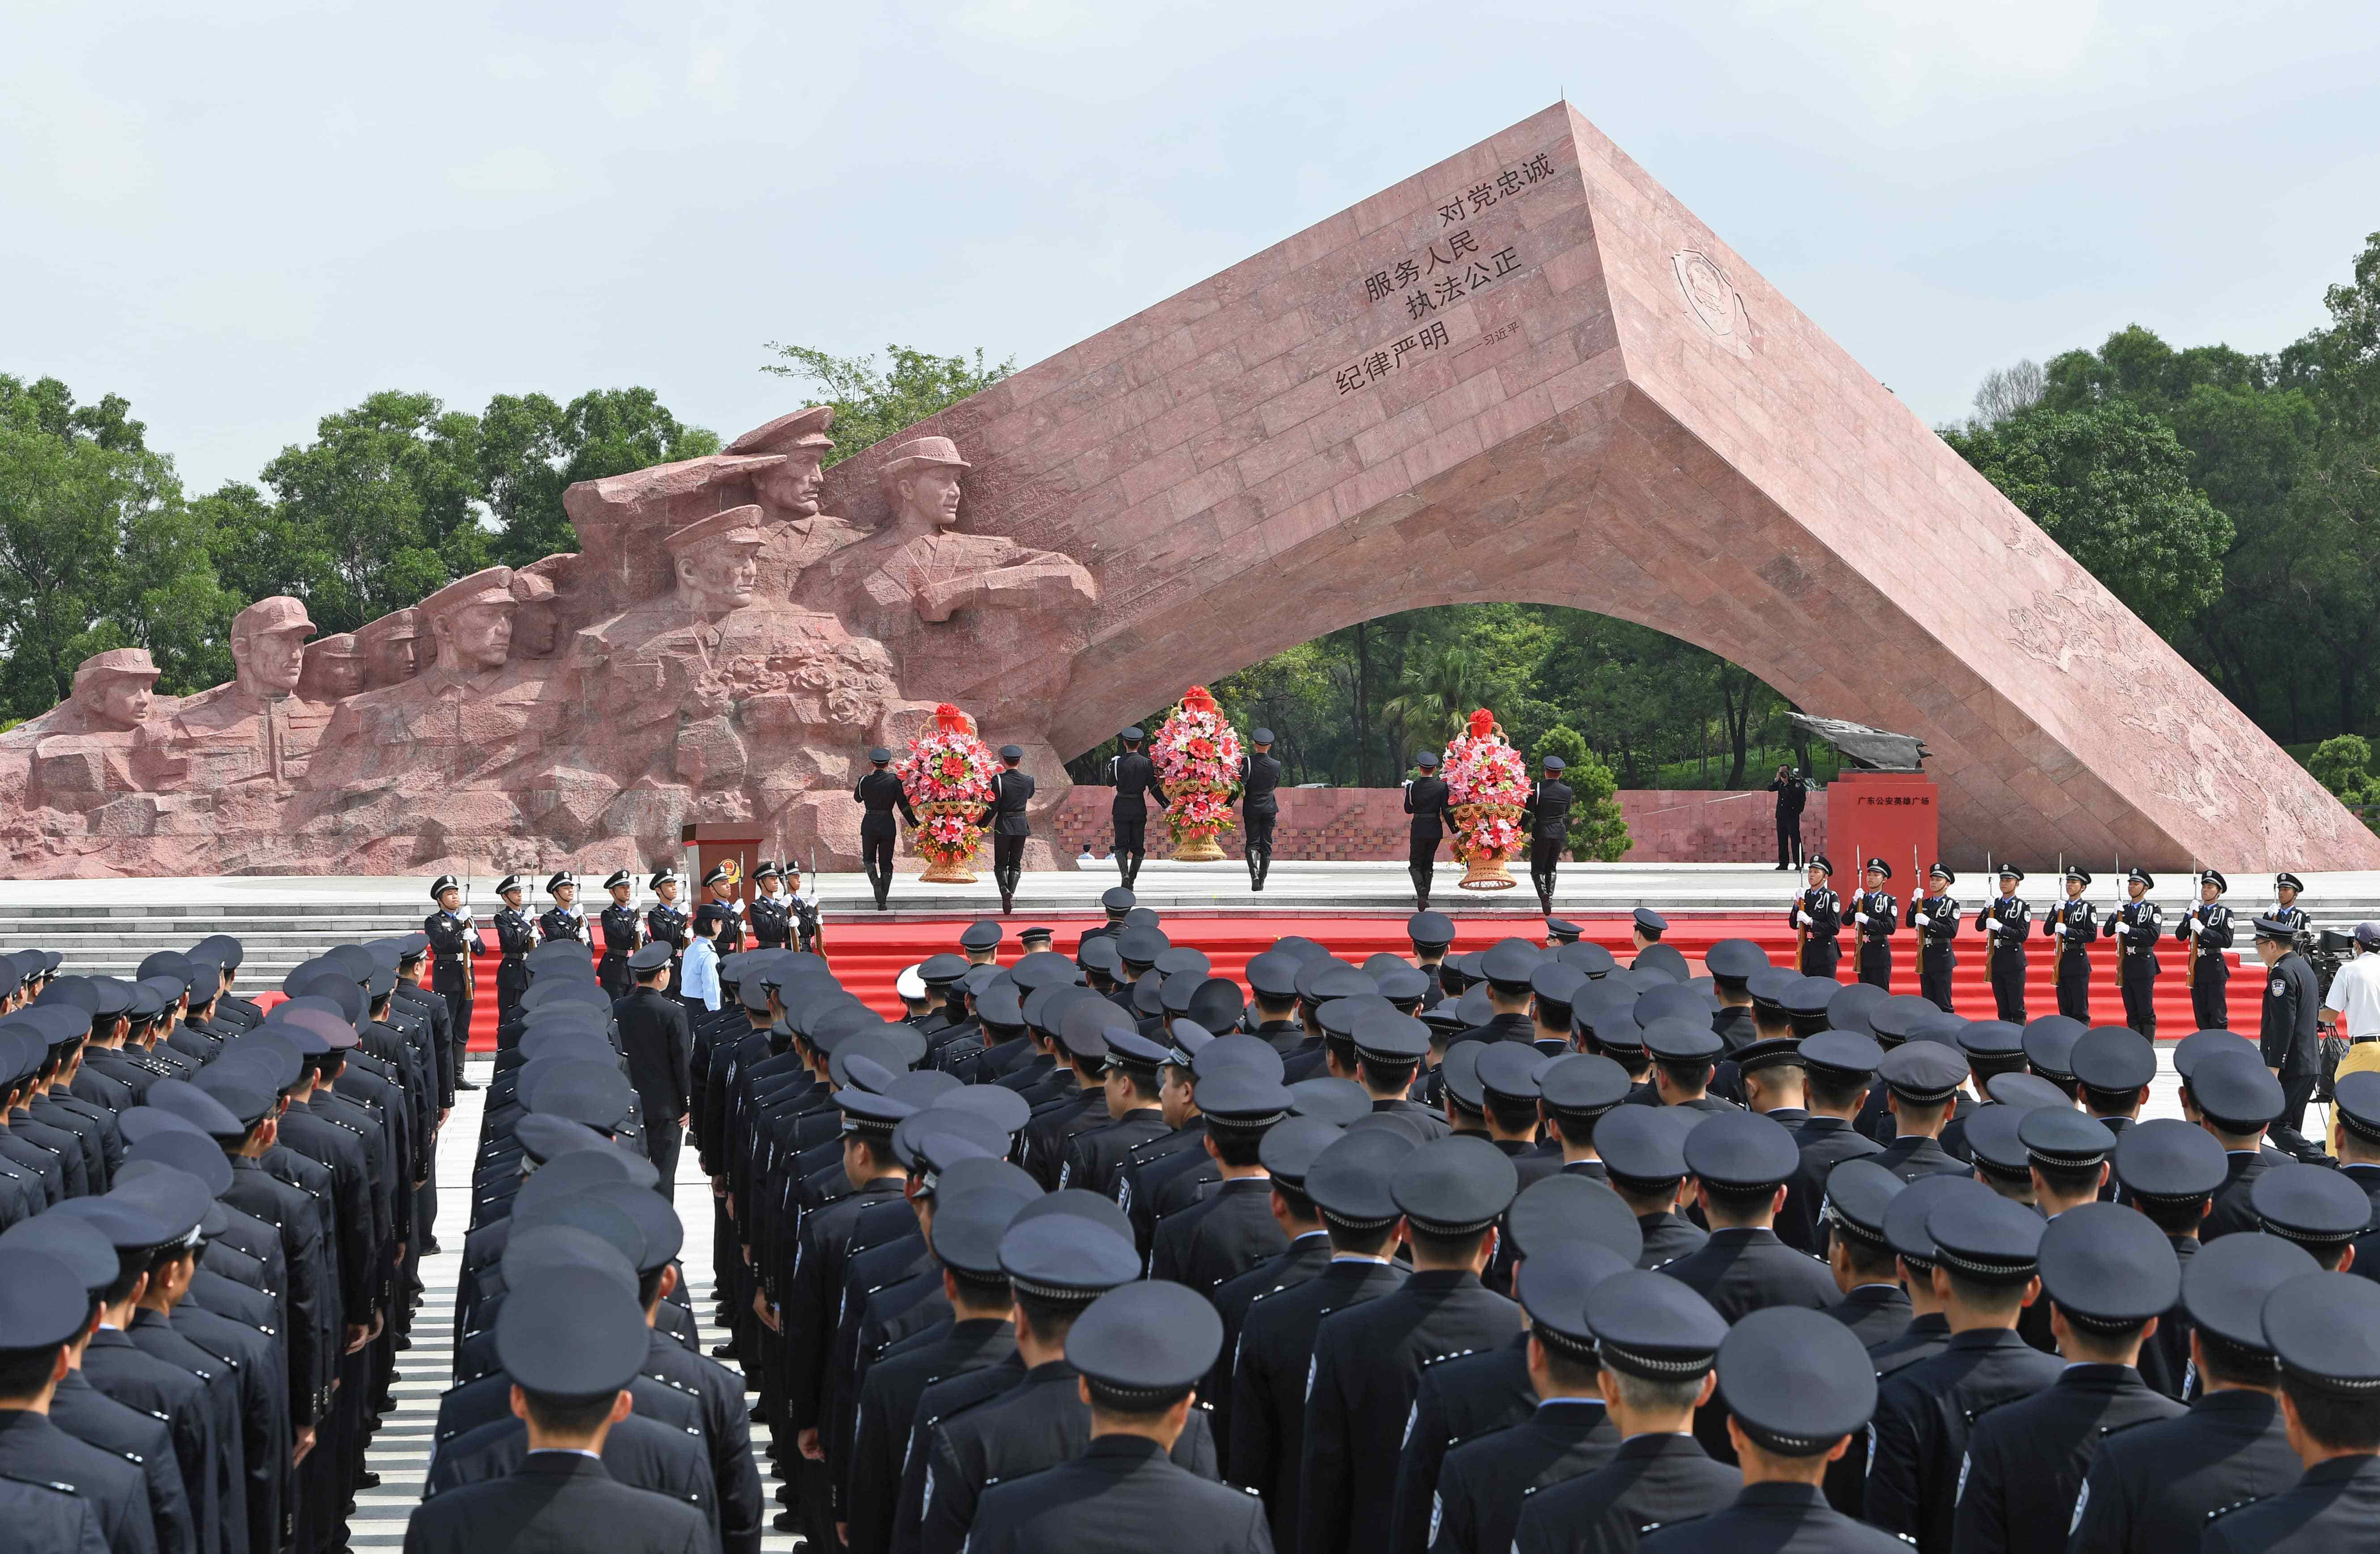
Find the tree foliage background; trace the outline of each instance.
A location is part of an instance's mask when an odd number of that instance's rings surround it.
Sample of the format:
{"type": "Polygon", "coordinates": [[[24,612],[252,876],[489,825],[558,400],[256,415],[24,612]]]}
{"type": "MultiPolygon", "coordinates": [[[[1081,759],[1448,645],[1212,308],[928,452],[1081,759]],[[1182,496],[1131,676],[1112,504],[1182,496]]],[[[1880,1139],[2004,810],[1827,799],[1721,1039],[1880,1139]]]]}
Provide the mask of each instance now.
{"type": "MultiPolygon", "coordinates": [[[[571,482],[717,451],[718,437],[677,419],[646,388],[497,395],[476,416],[418,392],[385,391],[330,415],[248,481],[190,495],[120,397],[80,403],[64,382],[0,378],[0,723],[60,700],[80,659],[109,646],[148,646],[168,693],[188,693],[228,677],[227,624],[239,606],[271,592],[297,594],[326,631],[347,630],[476,567],[572,548],[561,494],[571,482]]],[[[1975,415],[1941,434],[2277,739],[2303,753],[2335,792],[2380,803],[2367,752],[2380,712],[2372,655],[2380,644],[2380,233],[2325,297],[2326,322],[2267,355],[2216,345],[2177,346],[2133,324],[2096,346],[1993,370],[1977,392],[1975,415]]],[[[1620,787],[1760,787],[1781,759],[1828,778],[1832,754],[1791,738],[1780,697],[1742,669],[1657,631],[1556,606],[1492,604],[1418,609],[1338,630],[1226,676],[1211,687],[1237,722],[1272,726],[1289,782],[1391,784],[1474,706],[1490,706],[1524,751],[1592,758],[1620,787]]],[[[806,399],[836,407],[834,458],[850,455],[1002,378],[1013,364],[890,346],[880,358],[774,343],[762,370],[796,380],[806,399]]],[[[1088,778],[1110,747],[1071,763],[1088,778]]]]}

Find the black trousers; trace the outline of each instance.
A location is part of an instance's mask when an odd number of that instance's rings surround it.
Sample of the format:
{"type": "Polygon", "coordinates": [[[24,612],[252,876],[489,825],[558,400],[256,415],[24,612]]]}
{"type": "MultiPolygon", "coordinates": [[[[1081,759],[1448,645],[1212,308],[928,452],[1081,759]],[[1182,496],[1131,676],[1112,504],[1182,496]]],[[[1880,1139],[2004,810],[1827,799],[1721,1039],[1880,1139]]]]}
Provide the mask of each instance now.
{"type": "Polygon", "coordinates": [[[2199,959],[2192,992],[2193,1015],[2200,1029],[2228,1029],[2228,964],[2220,953],[2204,955],[2199,959]]]}
{"type": "Polygon", "coordinates": [[[1800,947],[1799,966],[1803,976],[1836,977],[1840,958],[1840,941],[1813,939],[1800,947]]]}
{"type": "Polygon", "coordinates": [[[1893,972],[1893,957],[1889,943],[1872,943],[1863,941],[1859,948],[1857,960],[1858,969],[1857,981],[1890,990],[1893,972]]]}
{"type": "Polygon", "coordinates": [[[2126,1025],[2141,1035],[2154,1041],[2156,1024],[2155,999],[2155,973],[2143,965],[2134,969],[2137,957],[2127,956],[2119,977],[2119,986],[2123,1002],[2126,1025]]]}
{"type": "Polygon", "coordinates": [[[1273,850],[1273,839],[1277,812],[1257,813],[1244,809],[1243,814],[1246,852],[1251,856],[1261,855],[1269,859],[1273,850]]]}
{"type": "Polygon", "coordinates": [[[1542,906],[1550,914],[1552,895],[1556,886],[1560,857],[1567,839],[1557,837],[1538,837],[1530,840],[1529,870],[1542,906]]]}
{"type": "Polygon", "coordinates": [[[2275,1125],[2301,1134],[2305,1110],[2317,1086],[2318,1073],[2310,1070],[2301,1074],[2291,1075],[2285,1071],[2280,1079],[2284,1096],[2283,1109],[2275,1125]]]}
{"type": "Polygon", "coordinates": [[[996,834],[992,837],[995,881],[1004,896],[1013,895],[1021,874],[1023,852],[1029,836],[996,834]]]}
{"type": "Polygon", "coordinates": [[[471,1032],[470,1025],[474,1001],[469,983],[458,967],[450,980],[439,968],[433,968],[432,989],[445,999],[450,1012],[451,1048],[455,1076],[461,1075],[471,1032]]]}
{"type": "Polygon", "coordinates": [[[1137,856],[1145,854],[1148,814],[1145,802],[1125,803],[1119,801],[1111,806],[1111,822],[1113,830],[1113,852],[1120,856],[1127,854],[1137,856]]]}
{"type": "Polygon", "coordinates": [[[2087,953],[2077,948],[2060,953],[2057,965],[2057,1001],[2059,1014],[2081,1021],[2087,1026],[2091,1023],[2091,962],[2087,953]]]}
{"type": "Polygon", "coordinates": [[[1414,884],[1420,907],[1426,910],[1431,891],[1437,852],[1442,837],[1435,835],[1426,838],[1416,836],[1409,838],[1408,871],[1414,884]]]}
{"type": "Polygon", "coordinates": [[[1803,858],[1799,813],[1790,815],[1779,812],[1776,818],[1776,826],[1779,868],[1803,867],[1803,858]]]}
{"type": "Polygon", "coordinates": [[[647,1152],[659,1172],[657,1189],[666,1200],[674,1192],[675,1170],[683,1141],[683,1130],[674,1117],[662,1118],[649,1116],[644,1119],[647,1152]]]}
{"type": "Polygon", "coordinates": [[[497,1006],[497,1018],[500,1030],[510,1024],[529,979],[524,957],[506,956],[500,960],[496,975],[497,1006]]]}
{"type": "Polygon", "coordinates": [[[886,904],[893,876],[893,852],[895,838],[893,834],[869,835],[864,832],[861,840],[864,868],[880,909],[886,904]]]}
{"type": "Polygon", "coordinates": [[[1957,958],[1948,946],[1922,947],[1920,953],[1920,994],[1946,1013],[1954,1013],[1952,995],[1952,974],[1957,958]]]}
{"type": "Polygon", "coordinates": [[[1989,956],[1989,980],[1995,999],[1997,1019],[2022,1026],[2026,1021],[2026,985],[2028,960],[2022,953],[2003,950],[1989,956]]]}
{"type": "Polygon", "coordinates": [[[632,988],[625,955],[607,951],[597,964],[597,980],[603,990],[615,1000],[625,997],[632,988]]]}

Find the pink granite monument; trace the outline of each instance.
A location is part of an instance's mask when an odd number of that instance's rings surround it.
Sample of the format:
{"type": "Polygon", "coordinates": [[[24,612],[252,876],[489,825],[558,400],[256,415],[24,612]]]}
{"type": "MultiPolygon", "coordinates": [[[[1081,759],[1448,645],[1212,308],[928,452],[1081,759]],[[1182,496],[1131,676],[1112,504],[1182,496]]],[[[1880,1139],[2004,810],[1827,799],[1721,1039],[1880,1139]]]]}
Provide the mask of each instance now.
{"type": "Polygon", "coordinates": [[[802,408],[734,440],[722,454],[577,485],[565,494],[579,552],[475,575],[310,652],[299,601],[261,601],[234,631],[238,680],[174,705],[146,696],[146,661],[94,659],[67,705],[0,737],[0,861],[55,873],[427,870],[451,856],[504,868],[603,869],[670,855],[685,824],[748,826],[781,855],[856,867],[856,765],[871,744],[901,747],[943,700],[967,708],[991,743],[1025,746],[1046,823],[1067,792],[1058,760],[1203,681],[1342,625],[1424,604],[1513,600],[1575,605],[1670,631],[1747,667],[1809,711],[1915,734],[1929,747],[1948,858],[2118,855],[2159,868],[2206,858],[2238,869],[2380,868],[2380,843],[2172,650],[1659,186],[1565,104],[1549,109],[832,467],[828,409],[802,408]]]}

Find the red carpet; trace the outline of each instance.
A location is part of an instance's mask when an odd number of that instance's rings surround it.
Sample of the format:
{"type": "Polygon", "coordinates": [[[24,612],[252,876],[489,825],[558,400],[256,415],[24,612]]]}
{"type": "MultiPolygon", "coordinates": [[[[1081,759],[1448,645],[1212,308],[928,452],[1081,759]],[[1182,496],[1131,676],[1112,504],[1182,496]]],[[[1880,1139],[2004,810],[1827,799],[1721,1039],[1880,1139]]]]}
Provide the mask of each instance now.
{"type": "MultiPolygon", "coordinates": [[[[1402,913],[1341,917],[1172,917],[1162,924],[1172,941],[1208,953],[1217,974],[1240,979],[1245,962],[1284,934],[1303,934],[1355,964],[1374,953],[1409,953],[1402,913]]],[[[832,922],[828,929],[828,959],[845,988],[891,1017],[902,1013],[892,988],[900,969],[941,950],[955,950],[957,935],[973,915],[832,922]]],[[[1679,917],[1666,938],[1693,961],[1719,939],[1743,937],[1760,943],[1779,963],[1790,963],[1794,940],[1779,915],[1679,917]]],[[[2160,1037],[2169,1042],[2195,1029],[2178,944],[2160,953],[2167,971],[2157,980],[2160,1037]]],[[[1962,938],[1953,990],[1958,1012],[1973,1019],[1995,1016],[1981,938],[1962,938]]],[[[1542,931],[1541,920],[1501,914],[1472,919],[1454,914],[1460,952],[1480,949],[1515,932],[1542,931]]],[[[2255,968],[2234,965],[2228,990],[2231,1027],[2252,1038],[2258,1027],[2264,980],[2255,968]]],[[[2092,1016],[2097,1024],[2123,1022],[2112,944],[2094,951],[2092,1016]]],[[[495,1046],[495,956],[480,957],[471,1047],[488,1052],[495,1046]]],[[[2028,1013],[2034,1017],[2057,1012],[2053,957],[2043,944],[2030,950],[2028,1013]]],[[[1575,918],[1625,964],[1630,955],[1627,917],[1616,914],[1575,918]]],[[[1097,917],[1014,918],[1012,929],[1040,921],[1057,929],[1057,949],[1069,953],[1097,917]]],[[[1914,935],[1896,935],[1895,992],[1917,993],[1914,935]]],[[[1001,952],[1003,962],[1015,957],[1013,937],[1001,952]]],[[[1848,958],[1838,974],[1848,982],[1854,975],[1848,958]]]]}

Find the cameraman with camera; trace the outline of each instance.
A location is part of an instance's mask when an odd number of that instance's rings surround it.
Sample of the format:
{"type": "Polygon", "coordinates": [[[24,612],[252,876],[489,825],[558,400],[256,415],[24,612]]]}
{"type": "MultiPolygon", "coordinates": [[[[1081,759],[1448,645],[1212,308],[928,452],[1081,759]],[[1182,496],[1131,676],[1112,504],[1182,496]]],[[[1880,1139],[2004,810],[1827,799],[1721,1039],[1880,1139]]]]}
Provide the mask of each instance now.
{"type": "MultiPolygon", "coordinates": [[[[2344,948],[2351,948],[2351,957],[2339,966],[2324,996],[2320,1019],[2334,1026],[2346,1038],[2349,1046],[2325,1084],[2325,1096],[2339,1077],[2357,1072],[2380,1070],[2380,922],[2367,921],[2358,925],[2344,948]]],[[[2332,949],[2332,940],[2349,938],[2324,931],[2325,949],[2332,949]]],[[[2336,1123],[2334,1118],[2332,1149],[2337,1151],[2336,1123]]]]}

